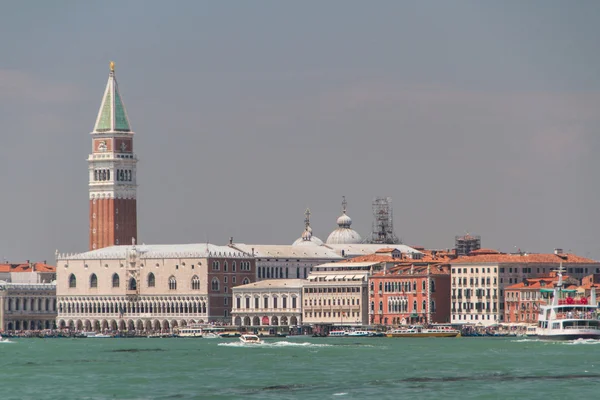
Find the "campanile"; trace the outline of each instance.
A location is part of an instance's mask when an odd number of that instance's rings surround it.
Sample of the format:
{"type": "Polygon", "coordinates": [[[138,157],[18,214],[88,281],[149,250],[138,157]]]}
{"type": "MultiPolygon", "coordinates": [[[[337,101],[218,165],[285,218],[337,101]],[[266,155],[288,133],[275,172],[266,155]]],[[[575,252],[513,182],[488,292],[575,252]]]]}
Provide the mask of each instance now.
{"type": "Polygon", "coordinates": [[[92,154],[88,156],[89,179],[89,248],[93,250],[114,245],[120,245],[131,244],[133,239],[137,239],[136,170],[137,158],[133,151],[133,134],[118,87],[115,75],[115,64],[111,62],[108,80],[96,122],[92,133],[92,154]]]}

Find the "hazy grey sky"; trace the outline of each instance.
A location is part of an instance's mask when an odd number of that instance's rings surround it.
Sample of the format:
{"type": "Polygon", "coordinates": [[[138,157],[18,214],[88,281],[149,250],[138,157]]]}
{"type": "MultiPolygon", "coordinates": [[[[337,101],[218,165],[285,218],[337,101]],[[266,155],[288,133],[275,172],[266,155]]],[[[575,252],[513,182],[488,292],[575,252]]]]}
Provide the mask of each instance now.
{"type": "Polygon", "coordinates": [[[53,260],[55,251],[86,252],[88,244],[87,156],[91,149],[90,137],[108,75],[108,62],[114,59],[121,92],[134,132],[138,166],[138,241],[148,243],[227,242],[229,236],[246,243],[291,243],[302,233],[304,208],[311,207],[314,233],[325,241],[340,212],[341,195],[346,195],[354,228],[366,237],[371,227],[371,201],[374,196],[393,196],[396,233],[407,244],[438,248],[452,247],[454,235],[467,231],[482,235],[483,246],[504,250],[551,251],[555,246],[600,259],[597,171],[600,167],[600,53],[598,48],[600,3],[596,1],[479,1],[212,1],[3,2],[0,17],[0,117],[3,140],[0,160],[2,189],[0,256],[10,260],[53,260]]]}

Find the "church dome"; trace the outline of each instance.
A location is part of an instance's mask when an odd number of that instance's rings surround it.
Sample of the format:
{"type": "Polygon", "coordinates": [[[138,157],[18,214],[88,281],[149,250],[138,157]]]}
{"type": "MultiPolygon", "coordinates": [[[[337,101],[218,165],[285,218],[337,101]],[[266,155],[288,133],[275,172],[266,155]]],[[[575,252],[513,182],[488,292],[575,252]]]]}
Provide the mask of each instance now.
{"type": "Polygon", "coordinates": [[[357,244],[362,243],[362,238],[355,230],[351,229],[352,220],[346,213],[346,201],[344,197],[342,204],[343,208],[343,213],[337,220],[338,228],[332,232],[328,237],[326,243],[329,244],[357,244]]]}
{"type": "Polygon", "coordinates": [[[296,246],[316,245],[318,246],[323,244],[322,240],[312,234],[312,229],[310,226],[310,221],[309,219],[310,215],[310,211],[308,208],[305,213],[305,229],[300,238],[299,238],[291,245],[296,246]]]}

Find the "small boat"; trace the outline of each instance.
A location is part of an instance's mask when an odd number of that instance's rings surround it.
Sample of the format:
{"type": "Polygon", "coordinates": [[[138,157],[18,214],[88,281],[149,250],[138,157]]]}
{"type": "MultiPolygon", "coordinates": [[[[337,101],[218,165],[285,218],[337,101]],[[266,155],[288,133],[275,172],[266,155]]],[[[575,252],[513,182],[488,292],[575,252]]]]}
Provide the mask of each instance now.
{"type": "MultiPolygon", "coordinates": [[[[562,274],[564,271],[562,263],[557,271],[558,281],[552,292],[552,296],[549,301],[550,305],[541,305],[539,308],[538,323],[536,331],[538,338],[542,340],[565,340],[588,339],[600,339],[600,321],[597,314],[598,310],[595,288],[591,287],[590,299],[584,297],[577,299],[570,297],[569,294],[574,291],[563,288],[562,274]]],[[[541,289],[542,295],[547,294],[551,291],[541,289]]]]}
{"type": "Polygon", "coordinates": [[[214,332],[203,332],[201,336],[202,338],[211,339],[221,338],[222,337],[218,334],[214,332]]]}
{"type": "Polygon", "coordinates": [[[204,332],[201,326],[194,325],[190,325],[190,326],[179,328],[177,335],[179,337],[185,338],[189,337],[200,338],[204,337],[204,332]]]}
{"type": "Polygon", "coordinates": [[[347,336],[352,337],[365,337],[370,336],[370,333],[368,331],[360,330],[355,330],[347,333],[347,336]]]}
{"type": "Polygon", "coordinates": [[[84,332],[86,338],[112,338],[112,336],[110,335],[94,332],[84,332]]]}
{"type": "Polygon", "coordinates": [[[3,338],[0,334],[0,343],[4,342],[5,343],[11,343],[9,339],[7,338],[3,338]]]}
{"type": "Polygon", "coordinates": [[[256,335],[248,334],[244,334],[239,337],[241,342],[245,344],[262,344],[265,342],[261,339],[256,335]]]}
{"type": "Polygon", "coordinates": [[[459,331],[448,327],[444,327],[426,328],[420,325],[414,325],[407,328],[401,328],[390,331],[385,335],[389,338],[396,337],[414,337],[418,338],[425,337],[456,337],[460,335],[459,331]]]}

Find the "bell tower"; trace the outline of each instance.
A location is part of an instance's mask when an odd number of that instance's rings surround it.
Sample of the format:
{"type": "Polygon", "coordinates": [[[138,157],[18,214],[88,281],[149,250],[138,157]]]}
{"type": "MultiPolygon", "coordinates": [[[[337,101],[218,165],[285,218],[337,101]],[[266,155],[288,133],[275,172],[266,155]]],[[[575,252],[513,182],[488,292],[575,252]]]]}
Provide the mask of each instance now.
{"type": "Polygon", "coordinates": [[[92,153],[88,158],[89,180],[89,248],[93,250],[114,245],[124,245],[132,243],[132,239],[137,239],[136,172],[137,157],[133,152],[133,134],[118,87],[115,75],[115,64],[111,62],[108,80],[96,122],[92,133],[92,153]]]}

